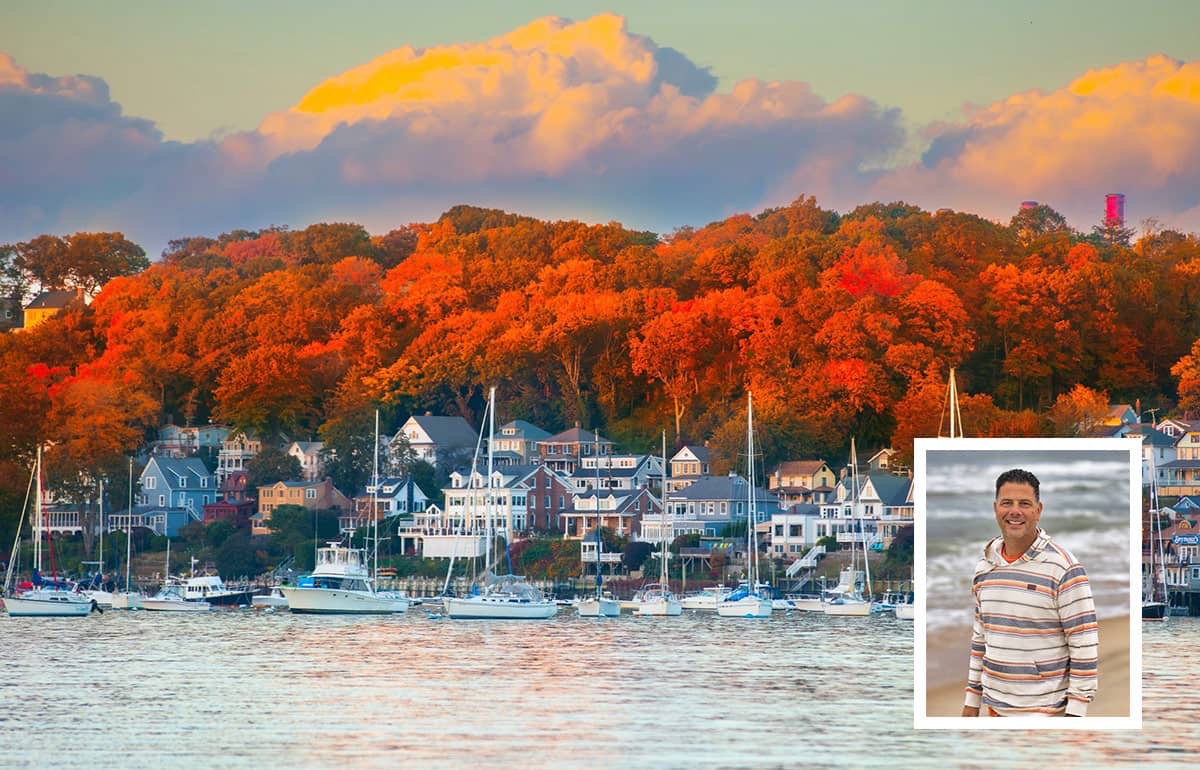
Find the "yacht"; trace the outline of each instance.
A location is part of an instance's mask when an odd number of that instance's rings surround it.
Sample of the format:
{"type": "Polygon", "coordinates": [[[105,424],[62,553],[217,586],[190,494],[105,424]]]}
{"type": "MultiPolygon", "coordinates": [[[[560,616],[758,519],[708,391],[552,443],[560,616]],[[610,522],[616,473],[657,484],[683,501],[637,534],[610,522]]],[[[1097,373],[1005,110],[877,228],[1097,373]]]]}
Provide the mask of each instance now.
{"type": "Polygon", "coordinates": [[[719,604],[732,590],[725,586],[712,586],[685,595],[679,599],[681,608],[685,610],[695,610],[716,611],[719,604]]]}
{"type": "Polygon", "coordinates": [[[227,587],[219,576],[213,575],[194,575],[185,579],[182,585],[184,598],[189,601],[204,601],[213,606],[241,606],[251,604],[253,589],[232,589],[227,587]]]}
{"type": "Polygon", "coordinates": [[[445,600],[446,614],[454,619],[547,619],[554,616],[558,610],[557,602],[546,599],[542,592],[519,575],[488,575],[482,587],[478,587],[471,595],[462,598],[450,597],[445,600]]]}
{"type": "Polygon", "coordinates": [[[167,583],[155,596],[149,596],[141,598],[141,609],[148,611],[198,612],[207,611],[212,607],[208,602],[201,600],[189,600],[185,598],[182,586],[174,583],[167,583]]]}
{"type": "Polygon", "coordinates": [[[398,592],[377,591],[368,571],[365,549],[344,546],[337,542],[329,542],[327,547],[318,549],[316,566],[311,575],[301,577],[294,586],[281,586],[280,590],[286,599],[290,611],[300,613],[390,614],[407,612],[409,599],[398,592]]]}

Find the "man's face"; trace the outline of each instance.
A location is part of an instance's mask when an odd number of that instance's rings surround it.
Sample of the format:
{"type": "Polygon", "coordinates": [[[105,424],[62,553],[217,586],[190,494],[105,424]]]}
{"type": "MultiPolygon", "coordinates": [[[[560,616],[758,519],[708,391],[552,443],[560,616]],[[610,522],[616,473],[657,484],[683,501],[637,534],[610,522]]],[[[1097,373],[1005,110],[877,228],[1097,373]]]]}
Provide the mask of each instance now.
{"type": "Polygon", "coordinates": [[[1023,483],[1008,482],[1001,486],[994,504],[994,512],[1002,535],[1009,539],[1018,540],[1032,539],[1035,535],[1043,505],[1036,499],[1033,486],[1023,483]]]}

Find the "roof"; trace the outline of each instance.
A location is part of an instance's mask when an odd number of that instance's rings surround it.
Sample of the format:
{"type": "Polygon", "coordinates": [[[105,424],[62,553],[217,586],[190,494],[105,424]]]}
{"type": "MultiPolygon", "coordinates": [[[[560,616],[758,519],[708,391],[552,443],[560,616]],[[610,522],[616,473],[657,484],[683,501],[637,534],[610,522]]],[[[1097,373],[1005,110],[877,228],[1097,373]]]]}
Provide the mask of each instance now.
{"type": "Polygon", "coordinates": [[[443,416],[423,415],[410,417],[411,421],[415,422],[430,439],[434,443],[441,447],[454,447],[473,446],[476,442],[476,432],[462,416],[443,416]]]}
{"type": "Polygon", "coordinates": [[[819,505],[812,503],[798,503],[783,511],[783,513],[794,515],[816,516],[820,516],[821,508],[819,505]]]}
{"type": "Polygon", "coordinates": [[[1175,445],[1176,439],[1146,424],[1131,425],[1127,435],[1130,436],[1142,436],[1143,443],[1155,447],[1167,447],[1175,445]]]}
{"type": "Polygon", "coordinates": [[[903,506],[908,504],[907,499],[912,480],[905,477],[896,476],[889,474],[869,474],[869,480],[885,506],[903,506]]]}
{"type": "Polygon", "coordinates": [[[156,465],[161,473],[179,478],[186,476],[200,478],[212,477],[213,475],[199,458],[194,457],[182,458],[175,458],[154,456],[151,461],[156,465]]]}
{"type": "MultiPolygon", "coordinates": [[[[703,476],[691,485],[668,495],[669,500],[743,500],[748,498],[747,481],[739,476],[703,476]]],[[[755,496],[755,501],[778,504],[778,497],[758,487],[755,496]]]]}
{"type": "Polygon", "coordinates": [[[596,435],[591,432],[577,426],[537,442],[539,444],[599,444],[613,445],[613,442],[602,437],[598,439],[596,435]]]}
{"type": "Polygon", "coordinates": [[[686,451],[693,455],[698,461],[706,463],[709,462],[711,453],[708,448],[704,446],[687,444],[679,449],[672,458],[672,461],[682,453],[686,451]]]}
{"type": "Polygon", "coordinates": [[[324,444],[323,442],[305,441],[295,441],[291,444],[297,447],[306,454],[310,454],[320,452],[323,448],[324,444]]]}
{"type": "Polygon", "coordinates": [[[811,475],[817,472],[827,465],[824,460],[798,460],[781,462],[772,473],[772,475],[811,475]]]}
{"type": "Polygon", "coordinates": [[[1185,459],[1181,460],[1176,460],[1162,464],[1158,468],[1171,469],[1195,469],[1200,468],[1200,459],[1185,459]]]}
{"type": "Polygon", "coordinates": [[[551,434],[547,431],[533,424],[523,420],[513,420],[500,427],[498,433],[500,436],[511,435],[519,436],[527,440],[538,441],[548,438],[551,434]]]}
{"type": "Polygon", "coordinates": [[[77,299],[79,295],[74,291],[56,290],[51,290],[43,292],[33,299],[25,309],[60,309],[65,307],[77,299]]]}

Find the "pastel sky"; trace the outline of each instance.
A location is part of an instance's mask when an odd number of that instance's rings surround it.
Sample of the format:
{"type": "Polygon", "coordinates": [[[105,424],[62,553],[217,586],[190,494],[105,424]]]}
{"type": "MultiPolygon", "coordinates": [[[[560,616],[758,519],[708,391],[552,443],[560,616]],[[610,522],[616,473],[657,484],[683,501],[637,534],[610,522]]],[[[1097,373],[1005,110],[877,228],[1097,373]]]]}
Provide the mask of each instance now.
{"type": "Polygon", "coordinates": [[[822,206],[844,211],[873,200],[903,200],[930,209],[950,207],[1006,222],[1025,198],[1048,203],[1084,231],[1101,219],[1105,192],[1124,191],[1131,225],[1152,216],[1166,226],[1200,232],[1200,2],[947,2],[754,2],[411,2],[268,0],[191,3],[6,0],[0,12],[0,243],[81,230],[121,230],[156,256],[169,238],[280,224],[298,229],[316,221],[356,221],[376,233],[434,217],[456,203],[494,206],[540,217],[608,221],[664,232],[815,195],[822,206]]]}

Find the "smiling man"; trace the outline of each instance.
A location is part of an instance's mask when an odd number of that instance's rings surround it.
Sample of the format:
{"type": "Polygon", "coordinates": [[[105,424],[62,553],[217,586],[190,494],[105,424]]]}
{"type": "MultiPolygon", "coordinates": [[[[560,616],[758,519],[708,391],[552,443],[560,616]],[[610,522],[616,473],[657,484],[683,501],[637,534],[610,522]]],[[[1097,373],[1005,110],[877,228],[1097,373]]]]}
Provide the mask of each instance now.
{"type": "Polygon", "coordinates": [[[1098,634],[1094,604],[1086,572],[1069,551],[1057,544],[1038,526],[1042,511],[1039,480],[1029,471],[1014,468],[997,477],[994,510],[1001,534],[986,545],[973,580],[975,614],[964,716],[1032,716],[1084,716],[1096,693],[1098,666],[1098,634]]]}

